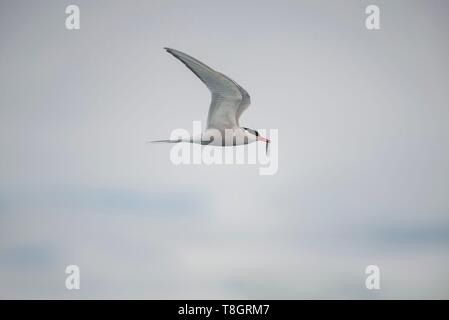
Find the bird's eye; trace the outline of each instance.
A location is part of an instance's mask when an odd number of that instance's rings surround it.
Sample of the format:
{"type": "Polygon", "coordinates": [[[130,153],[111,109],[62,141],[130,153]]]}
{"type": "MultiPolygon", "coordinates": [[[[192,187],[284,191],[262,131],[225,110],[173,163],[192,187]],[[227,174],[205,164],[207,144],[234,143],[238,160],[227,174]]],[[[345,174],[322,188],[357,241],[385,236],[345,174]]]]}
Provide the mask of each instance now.
{"type": "Polygon", "coordinates": [[[255,135],[258,136],[259,136],[259,135],[258,131],[255,131],[255,135]]]}

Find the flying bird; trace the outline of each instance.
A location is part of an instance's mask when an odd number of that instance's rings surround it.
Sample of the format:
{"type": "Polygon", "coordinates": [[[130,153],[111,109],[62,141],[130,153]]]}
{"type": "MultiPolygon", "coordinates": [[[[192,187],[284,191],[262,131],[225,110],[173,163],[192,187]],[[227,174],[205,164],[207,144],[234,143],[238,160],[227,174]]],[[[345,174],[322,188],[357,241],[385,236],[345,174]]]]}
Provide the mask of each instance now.
{"type": "Polygon", "coordinates": [[[163,48],[169,53],[179,60],[189,69],[207,86],[211,93],[211,103],[209,109],[207,121],[207,127],[201,134],[184,139],[170,140],[159,140],[150,142],[174,143],[185,142],[205,145],[226,146],[233,146],[247,144],[258,141],[266,142],[266,152],[268,152],[268,146],[270,140],[260,135],[258,131],[245,127],[240,127],[239,122],[240,115],[250,106],[250,97],[246,90],[234,81],[225,75],[219,72],[214,70],[198,60],[180,51],[169,48],[163,48]]]}

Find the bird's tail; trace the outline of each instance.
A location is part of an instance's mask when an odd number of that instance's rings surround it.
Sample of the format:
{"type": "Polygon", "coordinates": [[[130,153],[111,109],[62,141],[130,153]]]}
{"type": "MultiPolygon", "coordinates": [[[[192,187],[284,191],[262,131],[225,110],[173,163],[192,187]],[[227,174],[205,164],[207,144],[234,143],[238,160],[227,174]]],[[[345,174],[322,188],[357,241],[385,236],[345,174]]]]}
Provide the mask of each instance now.
{"type": "Polygon", "coordinates": [[[178,143],[183,141],[180,139],[172,140],[168,139],[166,140],[161,140],[147,141],[147,143],[178,143]]]}

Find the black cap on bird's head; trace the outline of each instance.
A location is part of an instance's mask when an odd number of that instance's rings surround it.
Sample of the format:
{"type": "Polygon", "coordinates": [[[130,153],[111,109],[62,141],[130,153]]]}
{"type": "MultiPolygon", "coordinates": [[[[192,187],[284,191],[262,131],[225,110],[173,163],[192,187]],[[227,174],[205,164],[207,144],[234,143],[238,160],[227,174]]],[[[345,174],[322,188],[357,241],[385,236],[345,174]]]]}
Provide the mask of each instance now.
{"type": "Polygon", "coordinates": [[[257,130],[252,129],[244,127],[241,127],[250,133],[256,136],[257,141],[261,141],[263,142],[270,143],[270,141],[269,139],[262,136],[261,136],[257,130]]]}

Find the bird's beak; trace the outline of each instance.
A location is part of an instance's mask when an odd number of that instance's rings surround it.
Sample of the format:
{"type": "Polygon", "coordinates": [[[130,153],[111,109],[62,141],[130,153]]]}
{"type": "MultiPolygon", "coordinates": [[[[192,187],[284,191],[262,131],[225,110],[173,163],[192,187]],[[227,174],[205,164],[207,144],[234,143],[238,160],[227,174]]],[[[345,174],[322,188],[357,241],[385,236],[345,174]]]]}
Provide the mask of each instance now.
{"type": "Polygon", "coordinates": [[[260,136],[258,136],[257,139],[258,141],[267,142],[265,143],[270,143],[271,141],[267,138],[260,136]]]}
{"type": "Polygon", "coordinates": [[[268,146],[271,141],[267,138],[260,136],[258,136],[257,139],[259,141],[265,142],[266,144],[266,153],[268,156],[268,146]]]}

